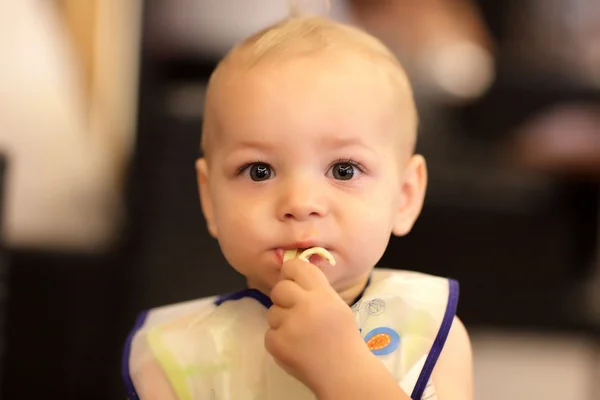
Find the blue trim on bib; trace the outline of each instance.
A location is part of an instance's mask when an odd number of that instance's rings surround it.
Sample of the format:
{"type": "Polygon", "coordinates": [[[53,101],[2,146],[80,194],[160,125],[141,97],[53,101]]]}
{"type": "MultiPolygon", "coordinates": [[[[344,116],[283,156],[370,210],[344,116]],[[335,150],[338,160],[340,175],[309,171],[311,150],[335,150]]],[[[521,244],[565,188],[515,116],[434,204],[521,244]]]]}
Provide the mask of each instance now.
{"type": "Polygon", "coordinates": [[[215,305],[219,306],[223,303],[230,300],[237,300],[241,299],[245,297],[250,297],[258,301],[266,308],[270,308],[273,304],[270,298],[263,293],[256,289],[245,289],[237,292],[231,293],[226,295],[220,296],[215,300],[215,305]]]}
{"type": "MultiPolygon", "coordinates": [[[[231,300],[238,300],[246,297],[250,297],[260,302],[267,309],[271,307],[273,303],[269,297],[263,293],[256,289],[244,289],[239,291],[224,295],[219,296],[214,303],[217,306],[219,306],[225,302],[231,300]]],[[[363,297],[366,288],[371,284],[371,278],[370,276],[365,286],[353,303],[354,304],[363,297]]]]}
{"type": "Polygon", "coordinates": [[[443,348],[451,327],[456,313],[459,295],[459,285],[457,281],[449,279],[449,297],[445,313],[439,330],[431,348],[415,386],[411,395],[411,399],[416,400],[421,400],[425,389],[428,383],[436,363],[443,348]]]}
{"type": "Polygon", "coordinates": [[[122,365],[121,372],[127,394],[129,400],[138,400],[139,398],[133,382],[130,375],[129,362],[131,354],[131,348],[134,336],[138,330],[142,327],[145,322],[148,315],[148,311],[140,313],[133,328],[129,335],[125,344],[122,359],[122,365]]]}

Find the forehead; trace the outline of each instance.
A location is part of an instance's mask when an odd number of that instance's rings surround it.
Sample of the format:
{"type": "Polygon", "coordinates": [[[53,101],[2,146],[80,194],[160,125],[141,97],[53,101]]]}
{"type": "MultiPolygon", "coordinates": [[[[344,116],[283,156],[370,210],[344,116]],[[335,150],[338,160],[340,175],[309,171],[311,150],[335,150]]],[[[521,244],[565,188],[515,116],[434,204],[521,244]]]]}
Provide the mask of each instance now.
{"type": "Polygon", "coordinates": [[[373,140],[379,135],[401,134],[402,126],[410,126],[412,116],[412,97],[408,88],[403,92],[392,81],[388,73],[374,62],[352,54],[331,53],[322,55],[281,60],[261,64],[249,69],[238,69],[229,65],[216,83],[213,109],[219,122],[219,131],[214,139],[222,144],[230,140],[255,135],[274,135],[284,133],[299,135],[316,131],[339,134],[357,132],[368,133],[373,140]]]}

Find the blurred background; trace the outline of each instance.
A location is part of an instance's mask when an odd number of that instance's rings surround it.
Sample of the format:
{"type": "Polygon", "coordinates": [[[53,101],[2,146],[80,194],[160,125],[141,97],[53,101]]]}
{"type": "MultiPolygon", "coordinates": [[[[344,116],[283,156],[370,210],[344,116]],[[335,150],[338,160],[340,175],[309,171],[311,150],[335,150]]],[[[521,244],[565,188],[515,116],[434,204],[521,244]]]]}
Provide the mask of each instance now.
{"type": "MultiPolygon", "coordinates": [[[[0,196],[1,203],[0,290],[0,398],[124,399],[120,375],[122,345],[138,311],[155,306],[239,289],[244,283],[225,263],[214,240],[208,236],[198,203],[194,166],[199,149],[204,93],[208,77],[218,61],[237,41],[287,15],[288,0],[24,0],[0,2],[0,196]]],[[[405,238],[393,239],[380,265],[453,277],[461,281],[459,312],[473,338],[477,399],[598,399],[600,369],[600,1],[591,0],[334,0],[330,12],[332,18],[358,25],[382,39],[402,60],[412,79],[421,116],[419,149],[429,161],[430,182],[425,209],[413,232],[405,238]]],[[[299,1],[309,13],[326,13],[324,1],[299,1]]]]}

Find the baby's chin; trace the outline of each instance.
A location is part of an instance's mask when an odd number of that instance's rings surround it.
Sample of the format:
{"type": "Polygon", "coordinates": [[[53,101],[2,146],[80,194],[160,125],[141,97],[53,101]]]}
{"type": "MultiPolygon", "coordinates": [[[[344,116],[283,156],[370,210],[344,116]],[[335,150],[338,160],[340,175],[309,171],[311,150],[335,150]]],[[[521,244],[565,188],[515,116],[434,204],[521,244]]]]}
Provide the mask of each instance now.
{"type": "Polygon", "coordinates": [[[280,280],[278,275],[275,277],[247,277],[247,287],[250,289],[254,289],[258,290],[269,297],[272,289],[277,283],[280,280]]]}
{"type": "Polygon", "coordinates": [[[353,276],[348,276],[344,278],[346,279],[331,282],[333,289],[347,302],[355,300],[356,296],[362,292],[365,288],[368,282],[372,269],[361,274],[353,276]]]}

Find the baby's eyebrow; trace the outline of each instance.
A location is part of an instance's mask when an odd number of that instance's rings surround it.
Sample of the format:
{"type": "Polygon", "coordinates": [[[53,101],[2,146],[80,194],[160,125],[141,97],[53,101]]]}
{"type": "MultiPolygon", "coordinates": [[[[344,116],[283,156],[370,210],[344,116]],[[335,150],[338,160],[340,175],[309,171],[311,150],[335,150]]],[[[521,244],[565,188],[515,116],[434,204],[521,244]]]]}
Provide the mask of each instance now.
{"type": "Polygon", "coordinates": [[[250,148],[254,149],[263,150],[268,150],[272,148],[272,147],[268,142],[261,140],[247,139],[247,138],[236,142],[233,147],[233,150],[250,148]]]}
{"type": "Polygon", "coordinates": [[[338,147],[361,146],[366,146],[365,142],[359,138],[355,137],[344,137],[332,135],[323,135],[322,140],[323,144],[330,147],[338,147]]]}
{"type": "MultiPolygon", "coordinates": [[[[322,149],[332,150],[330,149],[356,148],[354,149],[361,148],[366,150],[373,151],[372,146],[366,141],[360,137],[324,134],[317,140],[322,149]]],[[[243,138],[233,144],[230,148],[229,153],[237,153],[238,151],[251,150],[257,150],[266,153],[276,151],[279,144],[281,143],[272,143],[267,140],[264,140],[252,138],[243,138]]]]}
{"type": "Polygon", "coordinates": [[[376,151],[373,142],[363,137],[336,135],[324,135],[320,141],[320,142],[324,149],[333,150],[350,149],[359,151],[363,154],[369,154],[373,155],[376,151]]]}

